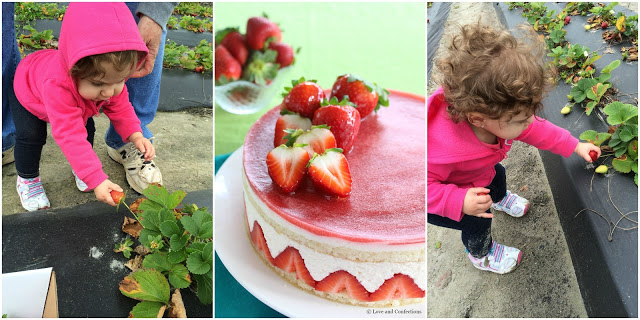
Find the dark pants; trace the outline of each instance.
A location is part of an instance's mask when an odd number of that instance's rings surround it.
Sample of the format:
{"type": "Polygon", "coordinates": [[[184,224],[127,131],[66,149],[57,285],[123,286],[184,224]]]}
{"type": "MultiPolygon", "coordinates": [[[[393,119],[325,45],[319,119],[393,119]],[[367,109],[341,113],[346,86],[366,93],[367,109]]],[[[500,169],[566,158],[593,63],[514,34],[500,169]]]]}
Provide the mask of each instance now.
{"type": "MultiPolygon", "coordinates": [[[[14,153],[16,170],[19,176],[25,179],[30,178],[34,178],[39,176],[39,166],[41,157],[42,149],[46,142],[47,136],[47,122],[40,119],[31,113],[19,104],[10,104],[11,110],[16,129],[16,139],[14,153]]],[[[86,125],[87,135],[87,139],[93,147],[93,143],[95,132],[95,127],[93,118],[89,118],[86,125]]]]}
{"type": "MultiPolygon", "coordinates": [[[[472,256],[479,258],[488,254],[492,244],[491,229],[492,218],[483,218],[464,214],[460,222],[437,215],[428,213],[427,218],[427,222],[431,224],[443,227],[460,230],[463,244],[472,256]]],[[[490,189],[490,195],[494,203],[501,201],[506,196],[506,178],[505,169],[499,162],[495,167],[496,175],[487,189],[490,189]]],[[[486,212],[490,212],[490,209],[486,212]]]]}

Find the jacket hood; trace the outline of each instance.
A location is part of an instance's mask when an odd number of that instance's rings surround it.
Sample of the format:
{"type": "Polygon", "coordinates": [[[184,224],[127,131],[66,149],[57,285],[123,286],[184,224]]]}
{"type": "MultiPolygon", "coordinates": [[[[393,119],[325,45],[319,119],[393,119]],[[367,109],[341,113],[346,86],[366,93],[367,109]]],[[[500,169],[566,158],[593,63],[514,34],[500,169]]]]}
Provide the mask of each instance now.
{"type": "Polygon", "coordinates": [[[447,109],[449,106],[445,98],[443,89],[440,87],[428,98],[427,105],[427,113],[428,163],[439,164],[480,159],[493,156],[498,148],[493,148],[479,140],[471,128],[469,123],[465,121],[453,122],[448,114],[447,109]]]}
{"type": "Polygon", "coordinates": [[[129,9],[124,3],[90,2],[75,2],[68,5],[62,24],[58,49],[63,58],[66,67],[69,71],[77,61],[87,56],[125,50],[135,50],[139,52],[138,67],[148,53],[148,50],[140,34],[136,23],[129,9]]]}

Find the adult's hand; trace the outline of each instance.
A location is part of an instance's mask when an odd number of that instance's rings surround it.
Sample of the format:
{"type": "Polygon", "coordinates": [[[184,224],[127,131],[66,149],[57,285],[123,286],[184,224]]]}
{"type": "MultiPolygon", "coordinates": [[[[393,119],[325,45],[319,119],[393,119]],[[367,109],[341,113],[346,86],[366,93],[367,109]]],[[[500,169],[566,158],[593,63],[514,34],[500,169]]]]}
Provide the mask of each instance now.
{"type": "Polygon", "coordinates": [[[145,76],[152,72],[157,54],[158,54],[162,33],[162,27],[149,17],[142,15],[138,24],[138,28],[143,40],[147,47],[149,52],[145,59],[140,66],[131,76],[131,78],[137,78],[145,76]]]}

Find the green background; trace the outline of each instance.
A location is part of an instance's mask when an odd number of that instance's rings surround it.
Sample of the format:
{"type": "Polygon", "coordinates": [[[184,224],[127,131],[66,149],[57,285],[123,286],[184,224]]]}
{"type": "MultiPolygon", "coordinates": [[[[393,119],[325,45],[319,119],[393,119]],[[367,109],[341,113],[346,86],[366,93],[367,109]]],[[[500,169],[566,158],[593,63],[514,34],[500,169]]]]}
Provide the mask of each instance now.
{"type": "MultiPolygon", "coordinates": [[[[289,78],[285,80],[282,87],[303,76],[307,79],[315,79],[321,87],[329,90],[338,76],[347,73],[353,73],[387,88],[425,95],[425,3],[244,3],[214,3],[215,30],[227,27],[238,27],[243,34],[246,30],[246,21],[251,17],[266,13],[271,20],[279,24],[282,31],[282,41],[295,48],[302,47],[289,78]]],[[[242,145],[245,135],[255,120],[268,110],[282,102],[281,94],[276,94],[269,105],[256,113],[248,115],[237,115],[229,113],[217,106],[215,110],[215,154],[220,155],[234,151],[242,145]]]]}

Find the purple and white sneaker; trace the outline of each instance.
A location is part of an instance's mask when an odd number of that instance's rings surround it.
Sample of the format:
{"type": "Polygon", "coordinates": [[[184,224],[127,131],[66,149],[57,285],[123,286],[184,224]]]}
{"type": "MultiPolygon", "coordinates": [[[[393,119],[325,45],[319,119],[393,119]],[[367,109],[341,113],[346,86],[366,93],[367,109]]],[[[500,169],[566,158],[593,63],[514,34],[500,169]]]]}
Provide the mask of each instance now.
{"type": "Polygon", "coordinates": [[[516,248],[503,245],[493,241],[489,253],[485,256],[477,259],[470,254],[468,256],[472,263],[477,269],[489,271],[500,274],[505,274],[512,271],[520,264],[522,256],[522,252],[516,248]]]}
{"type": "Polygon", "coordinates": [[[526,214],[530,206],[530,204],[528,200],[508,190],[505,196],[500,202],[491,204],[491,208],[500,211],[502,211],[513,217],[521,217],[526,214]]]}

